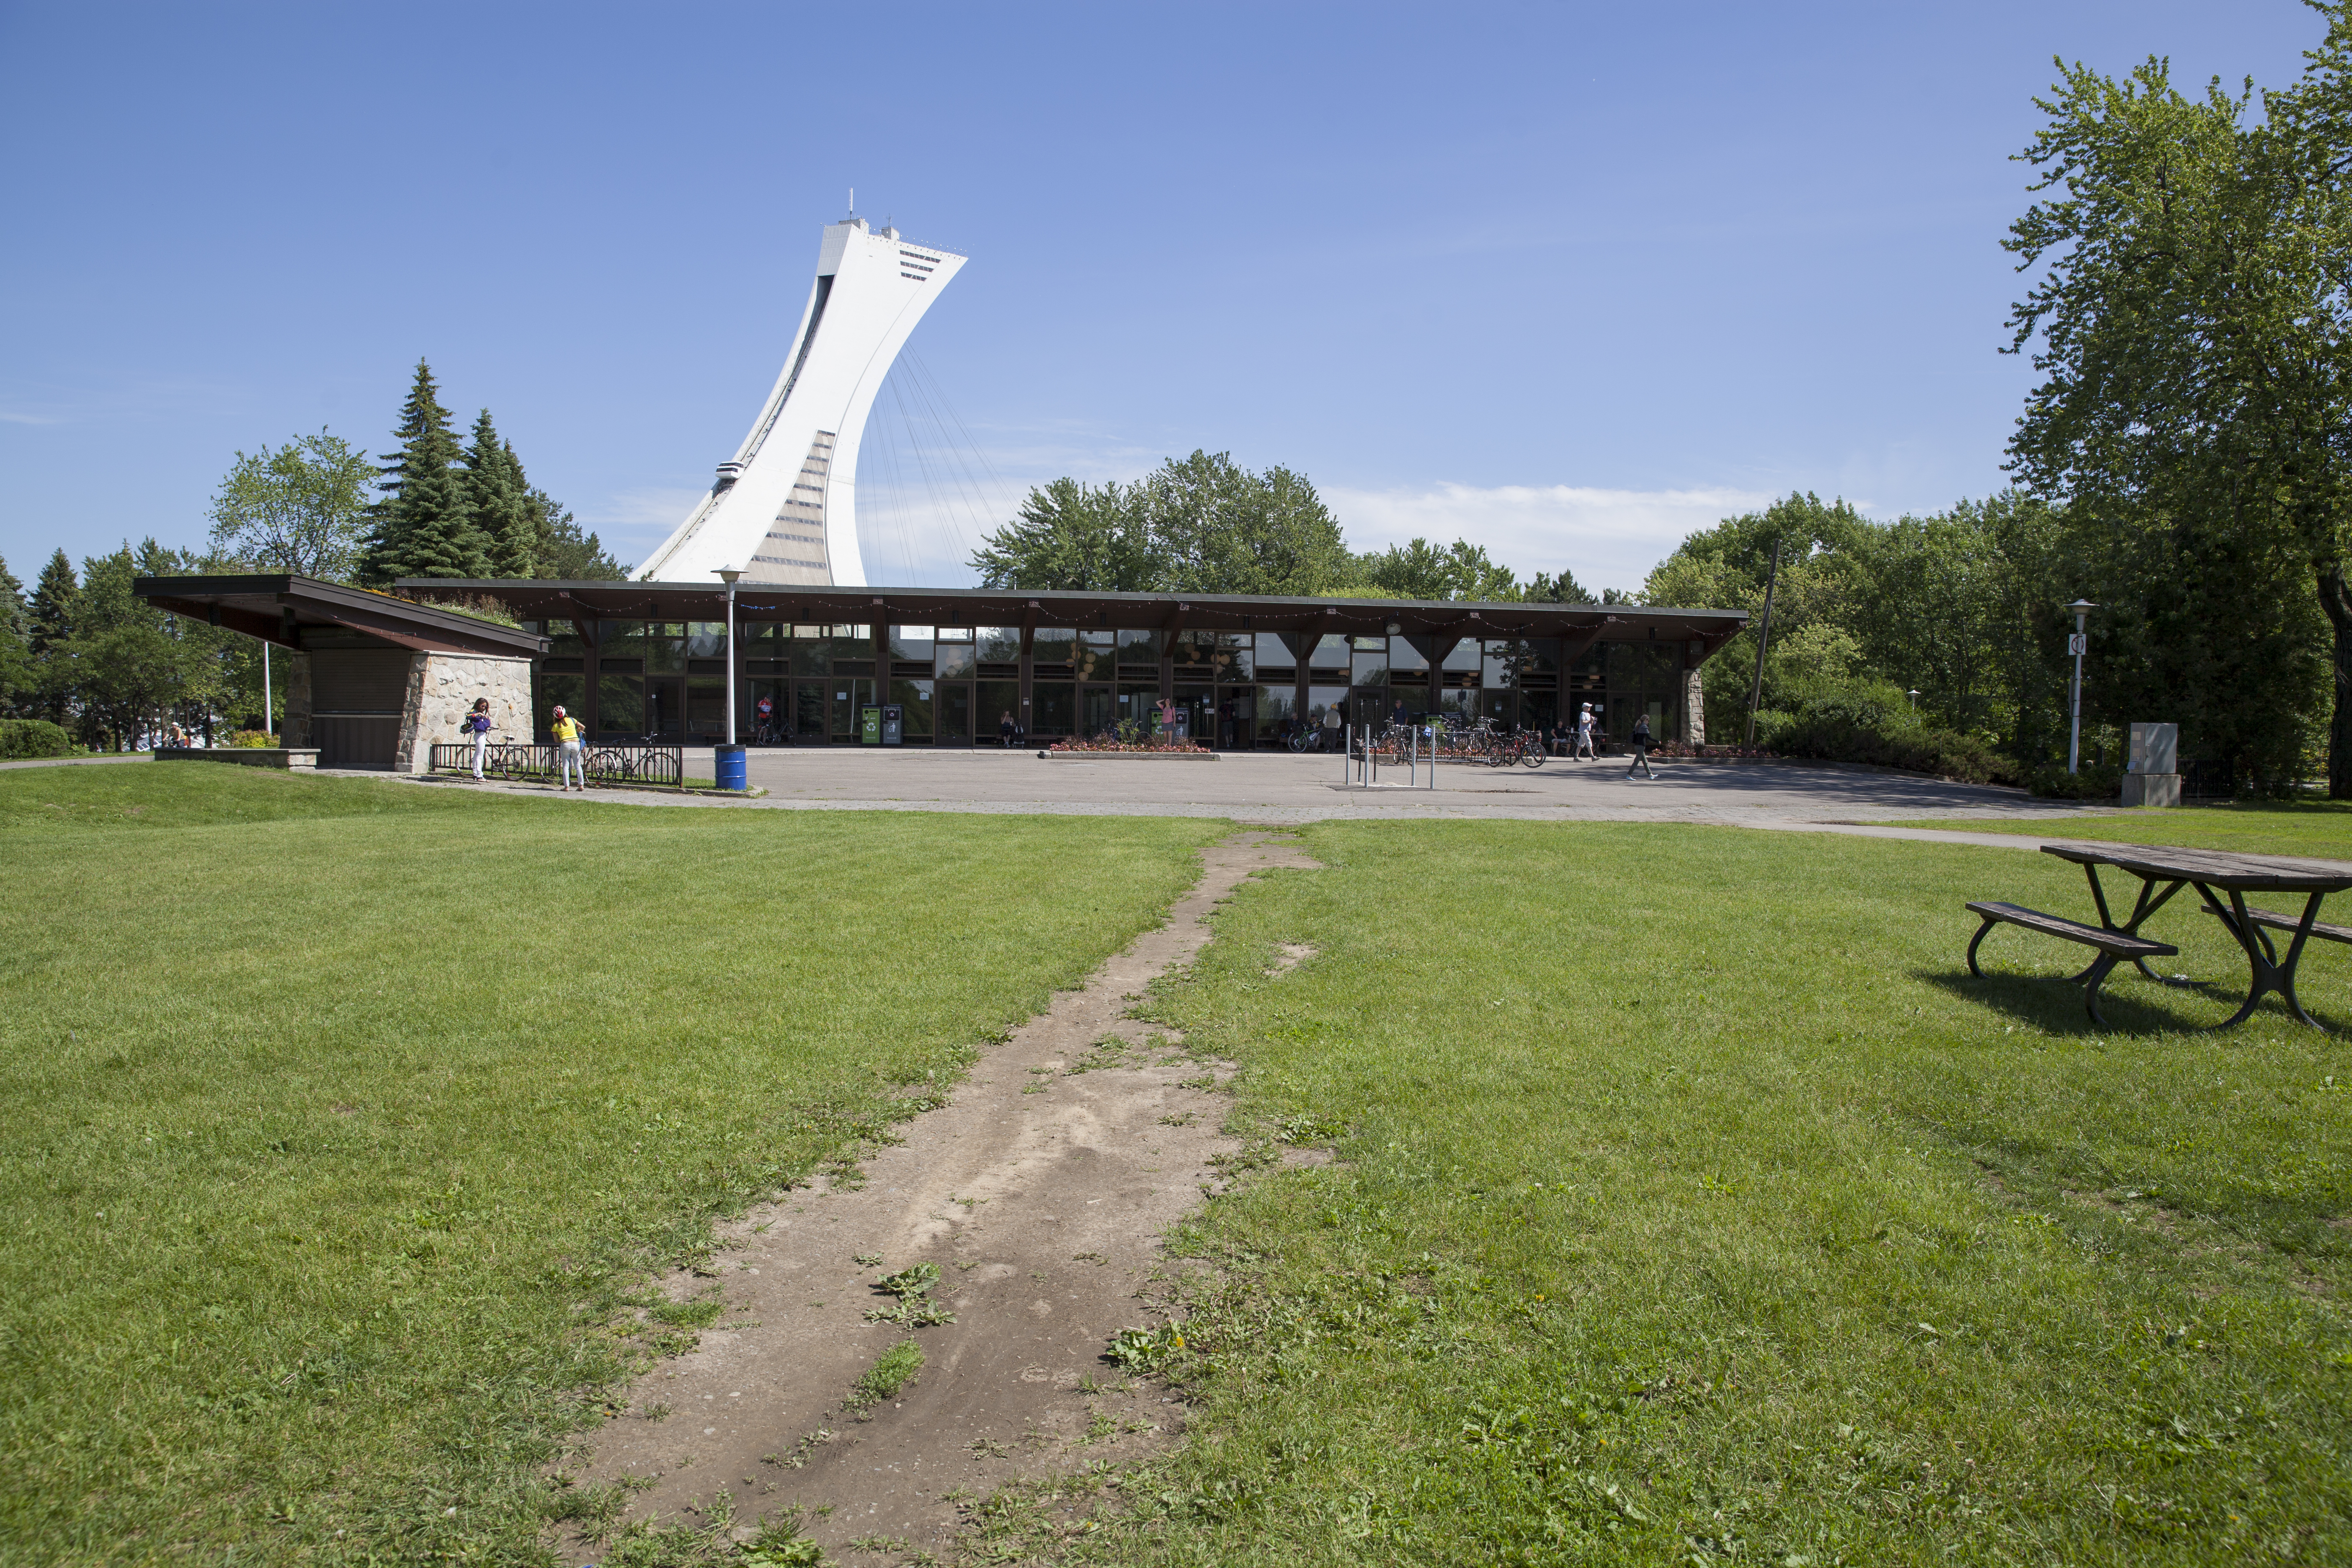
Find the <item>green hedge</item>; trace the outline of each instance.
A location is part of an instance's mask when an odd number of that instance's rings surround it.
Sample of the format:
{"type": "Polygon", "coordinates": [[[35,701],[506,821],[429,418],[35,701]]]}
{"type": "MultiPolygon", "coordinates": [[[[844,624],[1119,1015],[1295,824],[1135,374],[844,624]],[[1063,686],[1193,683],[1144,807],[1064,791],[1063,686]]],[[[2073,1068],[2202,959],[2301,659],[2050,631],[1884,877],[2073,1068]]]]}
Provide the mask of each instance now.
{"type": "Polygon", "coordinates": [[[1893,710],[1867,697],[1838,696],[1811,700],[1799,712],[1767,714],[1759,732],[1769,749],[1779,755],[1890,766],[1969,783],[2018,784],[2024,781],[2015,762],[1977,737],[1916,723],[1906,710],[1893,710]]]}
{"type": "Polygon", "coordinates": [[[50,721],[39,720],[0,720],[0,759],[27,759],[58,757],[77,754],[80,750],[65,729],[50,721]]]}

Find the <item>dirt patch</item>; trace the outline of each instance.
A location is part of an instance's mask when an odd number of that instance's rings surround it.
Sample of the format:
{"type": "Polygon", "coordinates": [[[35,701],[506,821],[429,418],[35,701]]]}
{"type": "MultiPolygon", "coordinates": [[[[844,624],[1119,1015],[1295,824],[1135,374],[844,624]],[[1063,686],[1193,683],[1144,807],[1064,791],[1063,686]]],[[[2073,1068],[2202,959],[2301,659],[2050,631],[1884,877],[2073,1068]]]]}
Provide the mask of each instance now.
{"type": "MultiPolygon", "coordinates": [[[[904,1141],[868,1156],[854,1189],[819,1180],[726,1227],[711,1259],[661,1282],[674,1301],[719,1289],[729,1310],[691,1352],[659,1364],[629,1391],[626,1412],[596,1435],[572,1472],[585,1482],[638,1479],[628,1516],[701,1528],[728,1510],[746,1535],[761,1513],[808,1508],[807,1533],[830,1550],[859,1538],[895,1537],[917,1551],[944,1549],[959,1520],[954,1500],[1104,1458],[1130,1459],[1172,1442],[1185,1411],[1160,1387],[1126,1377],[1105,1352],[1120,1329],[1156,1324],[1171,1268],[1157,1238],[1226,1182],[1238,1142],[1221,1132],[1231,1064],[1192,1057],[1170,1033],[1124,1016],[1153,978],[1192,960],[1210,937],[1204,918],[1248,876],[1274,867],[1313,868],[1290,837],[1250,830],[1205,851],[1203,875],[1170,916],[977,1062],[948,1104],[903,1124],[904,1141]],[[851,1390],[882,1355],[911,1337],[926,1360],[912,1382],[859,1411],[851,1390]],[[937,1266],[938,1282],[914,1300],[952,1310],[952,1323],[929,1323],[877,1281],[922,1262],[937,1266]]],[[[593,1544],[568,1539],[563,1551],[593,1562],[593,1544]]]]}
{"type": "Polygon", "coordinates": [[[1318,955],[1319,950],[1312,944],[1285,942],[1277,944],[1277,952],[1274,963],[1265,973],[1271,977],[1277,977],[1287,973],[1303,963],[1318,955]]]}

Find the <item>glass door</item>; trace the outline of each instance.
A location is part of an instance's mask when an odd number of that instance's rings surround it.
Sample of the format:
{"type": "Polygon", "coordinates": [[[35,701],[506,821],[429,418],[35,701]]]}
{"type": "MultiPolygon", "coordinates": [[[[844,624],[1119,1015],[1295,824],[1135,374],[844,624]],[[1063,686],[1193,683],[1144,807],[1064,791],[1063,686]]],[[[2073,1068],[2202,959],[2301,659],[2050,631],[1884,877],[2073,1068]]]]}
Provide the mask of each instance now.
{"type": "Polygon", "coordinates": [[[1080,688],[1080,722],[1078,733],[1087,738],[1096,737],[1112,730],[1116,721],[1114,688],[1107,685],[1087,685],[1080,688]]]}

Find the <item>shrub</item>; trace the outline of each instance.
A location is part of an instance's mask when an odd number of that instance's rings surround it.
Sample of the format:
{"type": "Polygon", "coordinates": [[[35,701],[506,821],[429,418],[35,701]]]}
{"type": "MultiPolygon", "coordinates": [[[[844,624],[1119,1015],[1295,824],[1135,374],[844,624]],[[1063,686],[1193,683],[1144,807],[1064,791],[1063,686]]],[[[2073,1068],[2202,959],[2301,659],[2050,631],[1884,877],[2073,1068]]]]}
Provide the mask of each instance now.
{"type": "Polygon", "coordinates": [[[42,720],[0,720],[0,759],[30,759],[59,757],[76,754],[81,750],[65,729],[50,721],[42,720]]]}
{"type": "Polygon", "coordinates": [[[239,730],[230,733],[226,741],[229,747],[254,749],[277,748],[279,743],[278,736],[265,731],[250,730],[239,730]]]}
{"type": "Polygon", "coordinates": [[[1778,755],[1885,765],[1928,773],[1965,783],[2021,783],[2021,771],[2015,763],[1977,737],[1917,723],[1906,709],[1866,694],[1844,693],[1809,700],[1798,712],[1765,715],[1769,727],[1759,726],[1759,736],[1778,755]]]}
{"type": "Polygon", "coordinates": [[[2069,775],[2063,764],[2053,763],[2039,765],[2031,771],[2027,782],[2030,792],[2038,797],[2086,800],[2116,798],[2120,794],[2121,769],[2113,764],[2083,764],[2078,773],[2069,775]]]}

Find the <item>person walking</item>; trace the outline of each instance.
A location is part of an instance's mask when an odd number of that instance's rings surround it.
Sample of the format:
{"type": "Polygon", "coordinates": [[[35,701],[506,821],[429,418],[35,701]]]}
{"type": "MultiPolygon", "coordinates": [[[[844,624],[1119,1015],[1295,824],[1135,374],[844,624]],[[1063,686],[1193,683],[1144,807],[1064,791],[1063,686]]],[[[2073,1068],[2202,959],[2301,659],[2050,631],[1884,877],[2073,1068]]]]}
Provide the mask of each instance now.
{"type": "Polygon", "coordinates": [[[553,708],[550,731],[559,748],[559,793],[572,787],[584,794],[584,764],[582,750],[582,733],[580,725],[569,717],[564,708],[559,705],[553,708]]]}
{"type": "Polygon", "coordinates": [[[1575,731],[1575,749],[1571,760],[1597,760],[1593,743],[1594,718],[1591,706],[1589,702],[1581,706],[1575,731]]]}
{"type": "Polygon", "coordinates": [[[1637,717],[1631,737],[1634,761],[1629,767],[1627,776],[1630,780],[1637,767],[1646,779],[1655,779],[1646,754],[1653,740],[1647,714],[1643,713],[1637,717]]]}
{"type": "Polygon", "coordinates": [[[478,783],[485,778],[484,767],[492,721],[488,698],[478,699],[465,720],[463,727],[472,741],[472,774],[478,783]]]}

